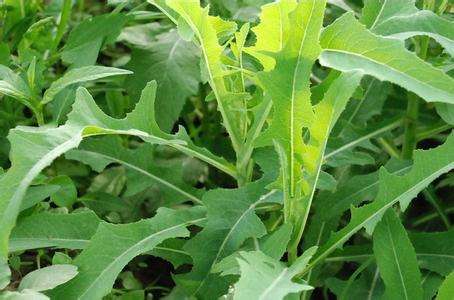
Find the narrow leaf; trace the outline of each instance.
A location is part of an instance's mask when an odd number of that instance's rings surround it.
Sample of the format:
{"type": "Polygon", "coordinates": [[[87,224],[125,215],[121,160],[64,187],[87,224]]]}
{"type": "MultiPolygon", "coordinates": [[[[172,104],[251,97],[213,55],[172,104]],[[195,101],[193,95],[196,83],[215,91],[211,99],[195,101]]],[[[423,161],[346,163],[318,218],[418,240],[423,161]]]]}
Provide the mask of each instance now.
{"type": "Polygon", "coordinates": [[[374,254],[380,273],[380,275],[384,282],[386,287],[385,296],[388,299],[422,299],[423,290],[421,284],[421,275],[418,266],[415,251],[409,239],[405,230],[395,212],[391,208],[385,214],[382,220],[378,224],[373,234],[374,254]]]}
{"type": "Polygon", "coordinates": [[[429,102],[439,102],[454,103],[454,80],[440,70],[423,61],[414,54],[405,49],[403,42],[393,39],[380,37],[369,31],[355,19],[352,13],[346,13],[323,31],[320,41],[323,51],[319,59],[322,65],[343,71],[359,71],[365,74],[371,75],[381,80],[385,80],[399,85],[417,94],[429,102]]]}

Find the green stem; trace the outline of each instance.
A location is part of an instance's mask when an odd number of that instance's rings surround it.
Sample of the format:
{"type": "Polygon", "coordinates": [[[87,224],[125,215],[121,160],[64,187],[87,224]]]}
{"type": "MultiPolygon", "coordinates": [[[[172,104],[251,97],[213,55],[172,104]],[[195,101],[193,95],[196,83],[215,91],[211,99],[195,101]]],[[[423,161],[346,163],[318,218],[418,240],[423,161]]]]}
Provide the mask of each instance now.
{"type": "MultiPolygon", "coordinates": [[[[401,156],[404,159],[411,159],[413,155],[413,152],[416,148],[417,144],[416,129],[418,120],[419,108],[419,97],[414,94],[409,92],[407,97],[408,99],[406,115],[404,119],[404,139],[401,156]]],[[[429,43],[429,36],[424,36],[422,37],[417,37],[414,39],[416,48],[416,53],[421,59],[426,60],[427,56],[428,49],[429,43]]],[[[434,8],[434,0],[424,0],[424,9],[433,10],[434,8]]]]}
{"type": "Polygon", "coordinates": [[[450,229],[451,225],[449,220],[447,216],[441,207],[439,203],[439,200],[435,193],[434,188],[429,186],[429,187],[424,190],[423,193],[427,201],[432,204],[435,209],[439,215],[447,229],[448,230],[450,229]]]}
{"type": "Polygon", "coordinates": [[[404,159],[412,159],[413,152],[416,147],[417,143],[416,132],[417,122],[419,111],[419,101],[418,97],[414,94],[408,92],[408,98],[407,109],[406,114],[404,118],[404,139],[401,156],[404,159]]]}
{"type": "Polygon", "coordinates": [[[72,1],[70,0],[64,0],[63,4],[62,5],[62,11],[60,16],[60,20],[57,28],[57,32],[51,48],[51,53],[54,53],[57,49],[63,36],[66,31],[67,26],[70,18],[72,5],[72,1]]]}

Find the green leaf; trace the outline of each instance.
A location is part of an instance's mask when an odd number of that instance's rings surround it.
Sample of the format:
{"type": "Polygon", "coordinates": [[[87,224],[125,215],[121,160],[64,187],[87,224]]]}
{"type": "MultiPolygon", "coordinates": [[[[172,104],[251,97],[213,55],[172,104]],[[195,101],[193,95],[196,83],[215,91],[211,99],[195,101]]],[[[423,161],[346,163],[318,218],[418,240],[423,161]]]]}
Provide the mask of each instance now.
{"type": "Polygon", "coordinates": [[[0,93],[14,98],[31,108],[33,108],[35,103],[33,99],[32,92],[24,79],[15,73],[10,69],[6,66],[0,65],[0,93]]]}
{"type": "Polygon", "coordinates": [[[433,12],[426,10],[420,10],[416,8],[414,0],[394,0],[380,1],[370,0],[365,2],[363,10],[363,16],[361,21],[376,34],[404,40],[414,36],[425,35],[434,39],[442,45],[451,56],[454,56],[454,22],[439,16],[433,12]]]}
{"type": "Polygon", "coordinates": [[[29,273],[22,279],[18,288],[19,291],[28,290],[38,291],[36,292],[42,291],[49,290],[70,280],[77,275],[77,267],[72,265],[66,265],[54,265],[35,270],[29,273]]]}
{"type": "Polygon", "coordinates": [[[82,212],[67,214],[40,213],[21,219],[12,231],[9,243],[9,251],[12,252],[39,248],[52,247],[70,249],[81,249],[85,248],[96,231],[100,220],[92,211],[82,212]]]}
{"type": "Polygon", "coordinates": [[[183,287],[188,295],[195,295],[201,299],[214,299],[221,296],[227,292],[229,282],[217,274],[212,273],[216,264],[224,258],[238,250],[245,240],[252,237],[260,237],[266,235],[266,228],[260,219],[255,213],[255,209],[258,204],[267,202],[269,197],[277,191],[268,192],[265,187],[270,178],[264,178],[260,180],[234,190],[218,189],[207,192],[202,200],[207,210],[207,223],[202,231],[194,237],[184,246],[183,250],[190,254],[193,260],[193,267],[190,273],[175,276],[176,284],[183,287]]]}
{"type": "Polygon", "coordinates": [[[228,90],[224,80],[228,73],[222,61],[224,47],[219,44],[218,38],[224,38],[225,34],[236,28],[236,24],[231,22],[224,21],[217,17],[213,17],[208,14],[209,7],[201,8],[199,0],[189,0],[185,1],[171,0],[167,0],[166,4],[179,15],[179,27],[183,24],[190,27],[200,45],[202,52],[203,67],[206,68],[206,73],[208,77],[208,81],[212,89],[218,104],[218,109],[222,116],[223,120],[223,124],[229,134],[232,145],[236,152],[239,151],[241,142],[244,138],[243,134],[245,125],[242,121],[242,116],[245,112],[244,102],[232,92],[228,90]]]}
{"type": "Polygon", "coordinates": [[[234,286],[234,295],[233,299],[238,300],[258,299],[265,300],[284,299],[284,297],[290,294],[313,289],[303,281],[296,282],[292,280],[299,270],[304,269],[317,248],[310,248],[289,267],[285,267],[283,263],[268,256],[259,251],[251,252],[241,252],[237,259],[240,267],[241,274],[240,279],[234,286]]]}
{"type": "Polygon", "coordinates": [[[22,202],[20,210],[22,211],[27,209],[33,206],[49,197],[58,191],[61,188],[57,185],[51,185],[47,184],[45,185],[33,186],[28,189],[26,194],[22,202]]]}
{"type": "Polygon", "coordinates": [[[70,208],[77,200],[77,191],[76,187],[70,177],[65,175],[61,175],[53,178],[48,182],[52,185],[59,186],[59,190],[52,194],[50,198],[52,202],[53,202],[60,207],[66,207],[70,208]]]}
{"type": "Polygon", "coordinates": [[[410,239],[416,250],[420,267],[447,276],[454,268],[454,230],[450,230],[445,232],[432,232],[428,233],[422,232],[409,233],[410,239]]]}
{"type": "MultiPolygon", "coordinates": [[[[409,233],[410,240],[415,249],[416,255],[420,268],[434,272],[446,276],[454,269],[454,248],[453,244],[454,236],[454,230],[443,232],[417,232],[409,233]]],[[[365,245],[349,246],[332,254],[327,258],[326,262],[347,261],[361,261],[373,257],[372,248],[367,244],[365,245]]]]}
{"type": "Polygon", "coordinates": [[[440,70],[423,61],[414,54],[405,49],[403,42],[393,39],[380,37],[367,30],[364,26],[357,21],[352,13],[346,13],[323,31],[320,41],[323,51],[319,59],[322,65],[342,71],[359,71],[365,74],[371,75],[381,80],[389,81],[415,93],[429,102],[439,102],[454,103],[454,80],[440,70]]]}
{"type": "Polygon", "coordinates": [[[365,226],[368,233],[373,232],[374,227],[386,210],[395,204],[399,202],[402,209],[405,209],[413,198],[431,182],[441,175],[449,171],[454,168],[454,159],[451,153],[454,151],[454,135],[450,135],[445,144],[430,150],[419,150],[415,151],[414,165],[410,171],[402,176],[393,175],[383,168],[379,172],[379,191],[377,196],[374,201],[369,204],[356,208],[352,208],[350,222],[342,229],[332,234],[328,241],[321,247],[310,264],[309,269],[319,263],[337,248],[342,246],[351,236],[365,226]]]}
{"type": "MultiPolygon", "coordinates": [[[[290,28],[284,28],[282,32],[289,32],[281,51],[274,55],[276,63],[274,69],[268,72],[259,72],[258,78],[265,91],[272,98],[274,110],[272,123],[257,141],[260,146],[271,144],[273,140],[281,146],[281,164],[287,166],[283,168],[282,181],[284,196],[285,219],[290,221],[294,228],[301,228],[304,212],[302,205],[302,198],[303,188],[301,183],[302,173],[302,160],[304,151],[303,128],[309,126],[314,117],[311,103],[309,81],[312,67],[321,50],[318,41],[323,19],[326,1],[303,1],[289,15],[289,22],[282,21],[283,25],[287,24],[290,28]]],[[[297,242],[301,232],[296,231],[292,239],[293,243],[297,242]]]]}
{"type": "Polygon", "coordinates": [[[160,208],[155,217],[134,223],[117,225],[103,222],[99,226],[88,247],[74,260],[74,264],[78,267],[79,273],[76,277],[67,283],[51,291],[51,298],[80,299],[99,299],[109,293],[118,275],[129,261],[135,257],[151,250],[166,239],[177,237],[189,237],[189,231],[185,228],[192,224],[197,224],[205,220],[205,211],[201,206],[190,209],[175,210],[160,208]]]}
{"type": "Polygon", "coordinates": [[[66,154],[66,158],[80,161],[90,165],[95,170],[99,172],[103,171],[106,166],[113,163],[118,163],[124,165],[127,169],[128,189],[127,194],[130,195],[140,192],[147,187],[154,185],[158,186],[165,196],[165,205],[171,205],[190,200],[196,203],[202,203],[200,197],[203,192],[192,187],[183,180],[183,169],[182,162],[172,162],[166,161],[165,164],[159,164],[153,157],[153,147],[147,144],[142,146],[135,150],[126,149],[122,144],[121,139],[114,137],[105,137],[100,139],[85,140],[77,150],[73,150],[66,154]]]}
{"type": "Polygon", "coordinates": [[[395,212],[391,209],[389,209],[375,228],[373,236],[373,244],[374,254],[380,273],[380,275],[384,282],[386,287],[385,294],[386,299],[422,299],[423,290],[421,284],[421,275],[419,270],[415,251],[409,239],[405,230],[395,212]]]}
{"type": "Polygon", "coordinates": [[[452,299],[452,295],[454,294],[454,272],[453,272],[448,276],[446,278],[443,282],[439,290],[437,295],[436,300],[448,300],[452,299]]]}
{"type": "Polygon", "coordinates": [[[152,80],[156,80],[158,84],[155,106],[158,125],[167,132],[171,130],[174,123],[177,119],[188,97],[197,94],[200,80],[199,56],[199,52],[193,43],[184,41],[174,29],[172,31],[161,34],[156,37],[156,41],[149,43],[146,48],[139,48],[133,49],[130,62],[125,67],[135,73],[131,76],[128,76],[125,85],[130,94],[134,98],[138,98],[140,95],[139,91],[143,89],[147,83],[152,80]]]}
{"type": "Polygon", "coordinates": [[[70,70],[64,76],[53,82],[44,94],[42,102],[44,104],[48,103],[54,100],[55,96],[61,91],[65,88],[73,84],[80,83],[88,81],[96,80],[102,78],[119,75],[133,74],[129,71],[116,68],[100,66],[88,66],[70,70]]]}
{"type": "Polygon", "coordinates": [[[128,17],[122,14],[106,14],[98,16],[85,20],[76,26],[70,33],[67,41],[61,55],[63,61],[72,65],[73,68],[78,68],[95,64],[100,50],[103,45],[113,43],[128,19],[128,17]]]}

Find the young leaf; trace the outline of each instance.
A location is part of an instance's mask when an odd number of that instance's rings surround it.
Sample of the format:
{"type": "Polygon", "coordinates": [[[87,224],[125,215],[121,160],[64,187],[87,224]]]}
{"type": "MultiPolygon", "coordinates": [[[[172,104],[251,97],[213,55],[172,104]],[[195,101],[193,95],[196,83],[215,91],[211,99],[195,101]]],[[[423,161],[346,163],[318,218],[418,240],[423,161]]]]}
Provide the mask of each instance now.
{"type": "Polygon", "coordinates": [[[43,98],[42,103],[45,104],[52,101],[57,94],[65,88],[73,84],[78,83],[95,80],[111,76],[120,75],[132,74],[132,71],[124,70],[116,68],[100,66],[88,66],[84,67],[70,70],[64,76],[57,80],[53,82],[49,88],[45,91],[43,98]]]}
{"type": "Polygon", "coordinates": [[[201,47],[202,53],[203,64],[206,69],[208,80],[217,101],[218,107],[223,119],[223,124],[228,132],[234,149],[238,152],[243,136],[243,129],[246,124],[242,124],[241,119],[242,112],[236,108],[237,105],[243,105],[243,100],[239,103],[235,103],[236,95],[228,91],[224,79],[227,73],[221,60],[224,48],[218,43],[218,37],[222,37],[224,33],[236,28],[236,25],[216,17],[209,16],[208,11],[209,7],[201,8],[199,0],[189,0],[185,1],[171,0],[167,0],[166,4],[180,16],[179,26],[185,25],[190,27],[201,47]]]}
{"type": "Polygon", "coordinates": [[[197,224],[205,220],[205,211],[201,206],[183,210],[175,210],[160,208],[155,217],[134,223],[117,225],[102,222],[87,248],[74,260],[74,264],[78,267],[79,273],[76,277],[67,283],[51,291],[51,298],[80,299],[99,299],[109,293],[118,275],[129,261],[135,257],[151,250],[160,243],[169,238],[190,236],[186,227],[192,224],[197,224]]]}
{"type": "Polygon", "coordinates": [[[96,231],[100,220],[92,211],[87,212],[83,212],[67,214],[42,213],[29,216],[20,220],[11,233],[9,244],[9,251],[12,252],[39,248],[52,247],[70,249],[81,249],[85,248],[96,231]]]}
{"type": "Polygon", "coordinates": [[[54,265],[35,270],[27,274],[21,281],[18,290],[20,291],[27,290],[31,290],[39,292],[52,289],[70,280],[76,276],[78,272],[77,271],[77,266],[61,264],[59,265],[54,265]]]}
{"type": "Polygon", "coordinates": [[[429,102],[439,102],[454,103],[454,80],[440,70],[423,61],[414,54],[405,49],[403,42],[393,39],[380,37],[367,30],[364,26],[357,21],[352,13],[346,13],[323,31],[320,41],[323,51],[319,59],[322,65],[342,71],[359,71],[365,74],[371,75],[381,80],[389,81],[417,94],[429,102]]]}
{"type": "Polygon", "coordinates": [[[379,191],[377,196],[373,202],[358,208],[352,208],[350,221],[347,226],[332,235],[329,239],[319,250],[310,264],[308,270],[317,264],[337,248],[342,246],[351,236],[365,226],[369,233],[373,232],[374,226],[378,222],[385,211],[394,204],[399,202],[402,208],[405,209],[414,197],[431,182],[441,175],[449,171],[454,168],[454,159],[451,153],[454,151],[454,135],[450,135],[445,144],[430,150],[419,150],[415,151],[414,164],[410,172],[402,176],[392,175],[386,169],[382,168],[379,175],[380,180],[379,185],[379,191]]]}
{"type": "Polygon", "coordinates": [[[423,290],[421,284],[421,277],[414,249],[396,213],[391,209],[389,209],[375,228],[373,236],[373,244],[374,254],[380,273],[380,275],[384,282],[386,287],[385,296],[388,299],[422,299],[423,290]]]}
{"type": "Polygon", "coordinates": [[[284,299],[284,297],[290,294],[313,289],[303,281],[296,282],[292,280],[299,270],[304,269],[311,257],[315,252],[317,248],[310,248],[289,267],[285,267],[280,261],[273,259],[259,251],[249,252],[241,252],[237,259],[240,267],[240,280],[234,285],[234,295],[233,299],[238,300],[246,300],[250,299],[265,300],[284,299]]]}
{"type": "Polygon", "coordinates": [[[6,66],[0,65],[0,93],[14,98],[31,108],[33,108],[36,103],[34,102],[32,92],[26,82],[18,75],[6,66]]]}
{"type": "MultiPolygon", "coordinates": [[[[259,73],[258,78],[267,93],[272,99],[274,107],[273,119],[271,124],[257,142],[260,145],[269,145],[275,139],[281,149],[280,153],[281,164],[288,167],[282,169],[284,173],[282,176],[284,195],[285,219],[292,223],[293,227],[299,230],[301,217],[304,210],[301,205],[303,188],[301,183],[302,173],[302,158],[304,150],[303,136],[303,127],[307,127],[313,119],[313,113],[310,98],[309,80],[312,66],[319,54],[321,49],[318,43],[320,30],[322,25],[326,1],[312,1],[302,1],[289,16],[289,20],[293,25],[285,29],[289,35],[281,51],[275,54],[276,65],[272,71],[259,73]]],[[[294,243],[298,241],[299,232],[297,231],[292,239],[294,243]]]]}
{"type": "Polygon", "coordinates": [[[420,10],[416,8],[414,0],[402,0],[380,1],[370,0],[365,2],[363,10],[363,15],[361,21],[376,34],[400,39],[404,40],[414,36],[426,35],[434,39],[442,45],[451,56],[454,56],[454,22],[448,20],[439,16],[433,12],[426,10],[420,10]]]}

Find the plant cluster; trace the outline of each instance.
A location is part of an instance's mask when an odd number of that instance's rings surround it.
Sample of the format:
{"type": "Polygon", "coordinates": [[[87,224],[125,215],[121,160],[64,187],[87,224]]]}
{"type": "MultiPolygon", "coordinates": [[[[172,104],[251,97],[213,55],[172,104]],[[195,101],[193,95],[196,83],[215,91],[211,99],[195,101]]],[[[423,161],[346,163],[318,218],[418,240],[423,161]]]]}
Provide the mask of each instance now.
{"type": "Polygon", "coordinates": [[[454,124],[454,4],[447,0],[229,0],[111,0],[107,1],[71,0],[2,0],[0,4],[0,274],[0,299],[233,299],[237,300],[266,299],[428,299],[451,300],[454,296],[454,230],[451,226],[454,209],[454,136],[451,131],[454,124]]]}

